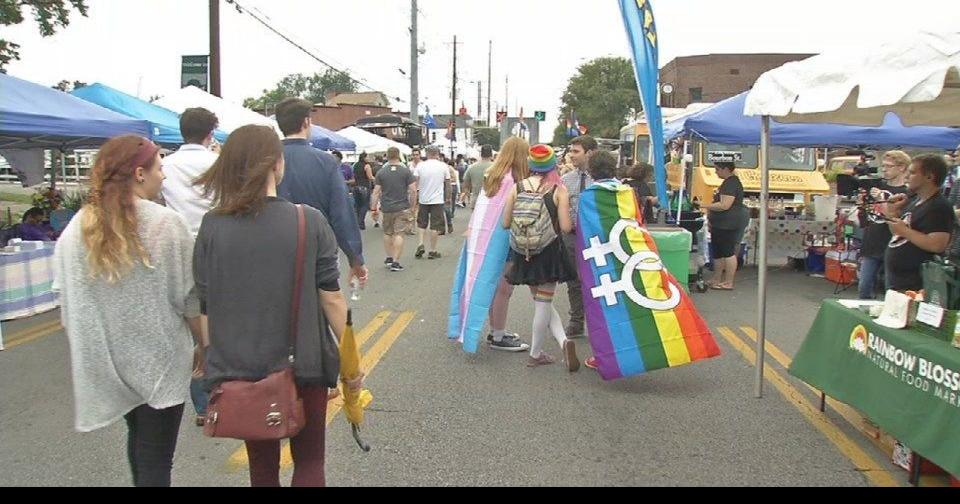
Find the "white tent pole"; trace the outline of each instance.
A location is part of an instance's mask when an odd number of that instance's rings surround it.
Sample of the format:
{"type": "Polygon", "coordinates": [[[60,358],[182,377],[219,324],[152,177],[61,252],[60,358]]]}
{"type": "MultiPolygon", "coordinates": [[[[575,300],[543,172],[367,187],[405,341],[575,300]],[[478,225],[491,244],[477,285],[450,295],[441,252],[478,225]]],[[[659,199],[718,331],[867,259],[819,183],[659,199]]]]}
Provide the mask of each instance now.
{"type": "Polygon", "coordinates": [[[760,205],[759,239],[758,306],[758,337],[756,343],[756,371],[755,398],[762,398],[764,373],[766,308],[767,294],[767,264],[768,260],[767,251],[768,208],[769,194],[769,156],[770,134],[770,116],[764,115],[762,119],[760,154],[761,180],[760,205]]]}
{"type": "Polygon", "coordinates": [[[683,151],[681,155],[680,166],[681,167],[680,171],[681,175],[680,180],[678,204],[676,225],[679,226],[682,213],[682,200],[683,200],[686,182],[686,165],[683,158],[688,146],[688,141],[685,141],[683,151]]]}

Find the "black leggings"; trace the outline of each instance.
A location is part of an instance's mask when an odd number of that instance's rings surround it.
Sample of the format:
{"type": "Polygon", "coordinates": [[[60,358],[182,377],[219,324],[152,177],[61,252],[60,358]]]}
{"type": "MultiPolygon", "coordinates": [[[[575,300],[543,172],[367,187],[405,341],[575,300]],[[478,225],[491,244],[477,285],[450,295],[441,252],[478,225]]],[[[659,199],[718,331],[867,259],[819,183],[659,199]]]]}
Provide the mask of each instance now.
{"type": "Polygon", "coordinates": [[[133,482],[136,487],[169,487],[171,483],[171,469],[184,407],[183,404],[157,411],[144,403],[124,416],[128,427],[128,439],[127,452],[133,478],[133,482]]]}

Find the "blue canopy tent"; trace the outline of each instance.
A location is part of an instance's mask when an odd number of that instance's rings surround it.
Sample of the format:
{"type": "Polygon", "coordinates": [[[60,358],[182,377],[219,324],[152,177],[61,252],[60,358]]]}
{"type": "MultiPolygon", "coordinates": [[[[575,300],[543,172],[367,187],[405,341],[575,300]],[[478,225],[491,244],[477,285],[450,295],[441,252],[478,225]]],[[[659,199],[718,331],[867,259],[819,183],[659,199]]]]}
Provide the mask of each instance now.
{"type": "MultiPolygon", "coordinates": [[[[94,84],[74,90],[71,94],[77,97],[128,117],[149,121],[154,126],[154,141],[165,146],[177,146],[184,143],[179,126],[179,117],[177,113],[159,106],[139,99],[99,83],[94,84]]],[[[226,141],[227,133],[217,130],[213,136],[221,143],[226,141]]]]}
{"type": "Polygon", "coordinates": [[[108,139],[123,134],[135,134],[153,138],[151,125],[148,121],[132,119],[57,90],[33,83],[4,74],[0,74],[0,149],[69,149],[98,147],[108,139]]]}
{"type": "Polygon", "coordinates": [[[352,152],[356,150],[356,145],[353,141],[325,128],[314,125],[311,128],[310,142],[313,147],[322,150],[335,150],[352,152]]]}
{"type": "MultiPolygon", "coordinates": [[[[782,123],[771,121],[771,145],[820,147],[835,146],[863,147],[870,146],[904,146],[945,149],[954,149],[960,142],[960,128],[921,126],[905,127],[897,116],[891,113],[886,115],[883,125],[879,127],[855,126],[832,124],[782,123]]],[[[747,95],[746,91],[689,116],[667,123],[665,127],[665,139],[669,140],[684,136],[690,136],[721,144],[759,145],[761,137],[761,118],[757,116],[745,116],[743,112],[747,95]]]]}

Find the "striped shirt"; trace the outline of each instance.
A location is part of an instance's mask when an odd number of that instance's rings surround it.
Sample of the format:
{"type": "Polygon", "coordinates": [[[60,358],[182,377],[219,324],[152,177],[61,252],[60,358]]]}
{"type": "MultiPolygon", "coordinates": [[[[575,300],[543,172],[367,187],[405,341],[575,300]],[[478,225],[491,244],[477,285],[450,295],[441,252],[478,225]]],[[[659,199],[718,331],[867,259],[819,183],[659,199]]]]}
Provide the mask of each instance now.
{"type": "Polygon", "coordinates": [[[594,181],[590,175],[584,171],[578,169],[568,173],[561,178],[568,191],[570,202],[571,219],[574,224],[574,231],[575,233],[577,222],[579,197],[582,191],[594,183],[594,181]]]}

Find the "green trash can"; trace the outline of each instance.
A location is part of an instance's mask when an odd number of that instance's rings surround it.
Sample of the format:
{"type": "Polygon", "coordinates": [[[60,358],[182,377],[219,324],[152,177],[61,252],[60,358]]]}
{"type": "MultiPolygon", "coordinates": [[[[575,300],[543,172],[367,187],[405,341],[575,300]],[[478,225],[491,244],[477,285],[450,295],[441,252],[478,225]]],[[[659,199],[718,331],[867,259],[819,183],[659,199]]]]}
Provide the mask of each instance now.
{"type": "Polygon", "coordinates": [[[666,268],[677,280],[684,289],[689,292],[690,253],[692,246],[693,235],[685,229],[677,227],[664,227],[650,226],[648,228],[656,244],[662,260],[666,268]]]}

